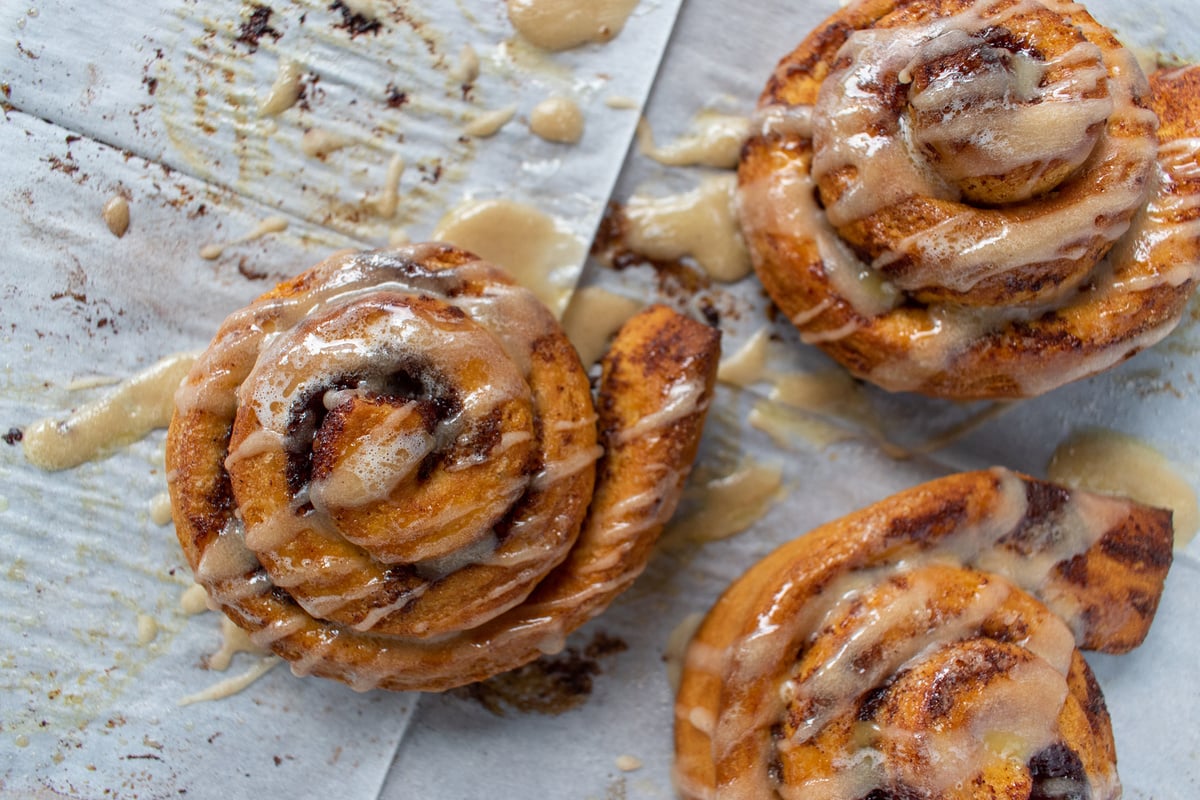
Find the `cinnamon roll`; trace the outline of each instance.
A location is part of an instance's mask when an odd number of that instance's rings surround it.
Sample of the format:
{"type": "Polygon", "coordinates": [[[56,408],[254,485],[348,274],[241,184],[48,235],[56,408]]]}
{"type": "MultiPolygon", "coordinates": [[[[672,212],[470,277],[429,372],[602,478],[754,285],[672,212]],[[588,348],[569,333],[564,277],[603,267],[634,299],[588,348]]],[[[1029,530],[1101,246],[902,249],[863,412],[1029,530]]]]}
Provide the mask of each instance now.
{"type": "Polygon", "coordinates": [[[178,391],[167,447],[168,479],[178,537],[198,583],[251,640],[290,660],[294,672],[336,678],[357,689],[440,690],[489,677],[561,648],[565,635],[599,612],[642,571],[657,533],[672,514],[698,445],[718,359],[718,333],[658,305],[629,320],[604,358],[597,402],[578,357],[549,310],[495,267],[449,245],[426,244],[398,250],[334,256],[229,316],[178,391]]]}
{"type": "Polygon", "coordinates": [[[834,14],[780,62],[765,91],[738,169],[741,224],[758,274],[772,299],[802,334],[853,372],[887,389],[963,399],[1033,396],[1110,367],[1164,337],[1176,325],[1197,281],[1200,251],[1200,67],[1157,72],[1147,79],[1128,50],[1076,3],[1062,0],[858,0],[834,14]]]}
{"type": "Polygon", "coordinates": [[[1112,733],[1101,691],[1077,647],[1121,653],[1141,643],[1154,616],[1172,555],[1171,513],[1116,498],[1074,491],[1002,469],[953,475],[914,488],[810,532],[776,550],[733,583],[708,614],[688,649],[676,707],[677,786],[686,798],[751,797],[853,798],[1066,797],[1115,798],[1120,795],[1112,733]]]}

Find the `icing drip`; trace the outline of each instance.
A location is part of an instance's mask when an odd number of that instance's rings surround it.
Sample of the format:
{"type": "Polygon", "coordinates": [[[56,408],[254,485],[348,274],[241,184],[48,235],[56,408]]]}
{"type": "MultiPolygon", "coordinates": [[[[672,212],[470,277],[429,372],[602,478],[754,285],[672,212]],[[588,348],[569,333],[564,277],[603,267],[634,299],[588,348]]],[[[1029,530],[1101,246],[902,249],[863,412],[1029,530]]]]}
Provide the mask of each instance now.
{"type": "Polygon", "coordinates": [[[639,0],[515,0],[506,0],[508,16],[514,27],[529,42],[551,51],[567,50],[589,43],[606,43],[618,35],[639,0]]]}
{"type": "Polygon", "coordinates": [[[630,198],[624,210],[627,243],[634,250],[651,258],[666,260],[678,259],[690,255],[708,275],[719,281],[732,282],[740,279],[749,273],[751,268],[749,257],[738,229],[733,201],[735,181],[731,174],[705,178],[697,189],[682,194],[659,197],[636,195],[630,198]]]}
{"type": "Polygon", "coordinates": [[[47,418],[34,422],[25,429],[21,442],[24,455],[30,462],[44,470],[66,469],[105,456],[120,446],[141,439],[155,429],[165,427],[170,420],[172,411],[171,396],[192,365],[195,356],[191,354],[181,354],[166,358],[123,382],[100,398],[82,405],[64,420],[47,418]]]}
{"type": "Polygon", "coordinates": [[[639,153],[661,164],[669,166],[706,166],[724,169],[736,167],[741,148],[747,137],[751,122],[743,117],[713,112],[705,112],[697,116],[688,134],[678,140],[663,146],[656,145],[650,124],[644,119],[640,121],[637,130],[639,153]]]}

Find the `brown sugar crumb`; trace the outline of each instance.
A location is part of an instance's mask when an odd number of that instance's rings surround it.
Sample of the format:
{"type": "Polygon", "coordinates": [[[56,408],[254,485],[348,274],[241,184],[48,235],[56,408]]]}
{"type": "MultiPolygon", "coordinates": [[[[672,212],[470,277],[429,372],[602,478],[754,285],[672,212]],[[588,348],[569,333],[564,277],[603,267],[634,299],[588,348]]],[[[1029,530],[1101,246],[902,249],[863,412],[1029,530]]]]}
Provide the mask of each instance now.
{"type": "Polygon", "coordinates": [[[51,169],[62,173],[69,176],[72,176],[79,172],[80,166],[74,159],[72,155],[68,152],[65,159],[54,156],[50,156],[43,160],[51,165],[51,169]]]}
{"type": "Polygon", "coordinates": [[[389,108],[398,109],[407,103],[409,99],[407,93],[401,90],[393,84],[389,83],[386,88],[386,103],[389,108]]]}
{"type": "Polygon", "coordinates": [[[282,34],[276,29],[270,25],[270,19],[273,13],[273,9],[265,5],[257,4],[252,7],[251,15],[241,26],[236,41],[248,45],[252,52],[256,50],[260,41],[263,36],[268,36],[277,41],[281,38],[282,34]]]}
{"type": "Polygon", "coordinates": [[[352,38],[365,34],[377,34],[382,26],[379,20],[368,17],[351,9],[340,0],[336,0],[330,6],[330,10],[341,12],[342,22],[333,27],[346,30],[352,38]]]}
{"type": "Polygon", "coordinates": [[[257,269],[251,266],[247,258],[241,257],[238,263],[238,271],[245,279],[255,281],[266,280],[270,278],[271,274],[265,270],[257,269]]]}
{"type": "Polygon", "coordinates": [[[545,656],[525,666],[484,681],[453,690],[452,695],[474,700],[496,715],[502,716],[509,710],[525,713],[560,714],[583,704],[592,691],[594,677],[602,673],[599,659],[624,651],[628,646],[623,640],[598,631],[584,648],[569,647],[556,656],[545,656]]]}
{"type": "Polygon", "coordinates": [[[627,650],[629,645],[621,639],[611,636],[602,631],[597,631],[583,651],[586,658],[593,659],[604,658],[627,650]]]}

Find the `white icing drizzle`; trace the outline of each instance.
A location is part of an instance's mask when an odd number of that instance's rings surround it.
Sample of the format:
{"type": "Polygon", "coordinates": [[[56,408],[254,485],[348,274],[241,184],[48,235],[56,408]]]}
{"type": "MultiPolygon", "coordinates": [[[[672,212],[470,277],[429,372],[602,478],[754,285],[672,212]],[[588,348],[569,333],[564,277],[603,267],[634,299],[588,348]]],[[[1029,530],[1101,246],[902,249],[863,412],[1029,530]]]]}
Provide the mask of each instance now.
{"type": "Polygon", "coordinates": [[[207,702],[227,698],[244,690],[276,666],[283,661],[277,657],[269,656],[261,659],[242,674],[225,679],[199,692],[179,698],[178,705],[182,707],[201,702],[207,702]]]}
{"type": "Polygon", "coordinates": [[[620,95],[606,97],[604,102],[606,107],[616,110],[639,110],[641,107],[641,103],[637,98],[620,95]]]}
{"type": "MultiPolygon", "coordinates": [[[[343,269],[331,268],[305,295],[287,292],[233,314],[176,394],[177,413],[231,417],[235,411],[262,426],[243,436],[223,460],[231,470],[293,446],[289,426],[298,398],[314,398],[329,414],[356,413],[352,404],[375,396],[375,378],[415,352],[449,374],[464,368],[482,378],[456,390],[454,412],[438,419],[431,429],[410,403],[381,409],[382,424],[370,428],[282,508],[275,508],[247,528],[232,515],[218,535],[202,547],[195,575],[219,604],[236,607],[260,647],[304,631],[307,651],[292,667],[300,675],[327,661],[338,638],[356,632],[388,637],[393,618],[459,572],[479,568],[505,569],[454,611],[468,632],[521,602],[544,573],[562,560],[576,533],[561,506],[530,499],[508,523],[503,543],[490,530],[457,536],[452,549],[416,550],[412,573],[397,586],[368,552],[345,541],[331,514],[334,507],[353,510],[387,499],[430,454],[465,442],[466,450],[443,467],[446,476],[475,469],[487,460],[470,448],[471,420],[484,418],[509,401],[530,402],[531,355],[554,317],[523,288],[495,282],[491,269],[476,261],[437,274],[418,271],[405,278],[388,266],[393,255],[349,257],[343,269]],[[414,294],[449,302],[483,327],[431,331],[418,324],[413,307],[400,299],[368,300],[414,294]],[[317,375],[367,374],[358,384],[330,390],[317,375]],[[301,536],[331,545],[330,549],[288,551],[301,536]],[[279,605],[268,593],[272,586],[290,590],[294,604],[279,605]],[[334,625],[327,620],[353,606],[354,617],[334,625]],[[346,311],[373,308],[351,324],[346,311]],[[481,281],[481,290],[460,291],[465,281],[481,281]]],[[[535,476],[519,476],[418,518],[405,529],[454,528],[469,515],[499,519],[524,491],[538,499],[558,491],[563,482],[592,467],[603,451],[599,446],[576,446],[580,432],[596,425],[597,415],[590,409],[578,419],[548,408],[541,435],[557,443],[535,476]]],[[[630,518],[660,507],[661,495],[647,494],[614,510],[616,528],[597,536],[608,548],[585,573],[604,573],[594,586],[552,605],[566,613],[633,579],[606,574],[630,545],[620,540],[640,528],[630,518]]],[[[489,445],[488,459],[537,446],[531,430],[507,430],[489,445]]],[[[439,642],[447,633],[420,616],[395,640],[399,648],[409,647],[413,637],[439,642]]],[[[388,675],[366,663],[343,676],[355,689],[368,690],[388,675]]],[[[543,621],[542,639],[562,638],[562,620],[543,621]]],[[[427,244],[404,253],[419,262],[427,244]]],[[[653,436],[652,424],[638,431],[653,436]]]]}
{"type": "Polygon", "coordinates": [[[674,502],[663,502],[663,498],[675,496],[681,479],[680,473],[664,464],[657,464],[645,469],[644,490],[609,503],[601,509],[593,508],[579,543],[592,553],[588,558],[574,563],[575,588],[525,608],[523,615],[528,621],[525,625],[511,629],[505,636],[498,637],[497,645],[505,638],[516,636],[528,637],[538,632],[542,641],[552,643],[560,649],[564,640],[563,621],[567,613],[575,609],[588,608],[590,616],[603,608],[603,598],[613,596],[631,583],[637,575],[615,568],[621,561],[623,554],[631,548],[645,531],[665,524],[674,512],[674,502]],[[611,573],[610,578],[600,579],[605,573],[611,573]]]}
{"type": "Polygon", "coordinates": [[[663,430],[675,422],[691,414],[701,412],[707,408],[710,398],[707,394],[707,387],[700,379],[674,381],[669,387],[662,407],[640,418],[635,424],[620,431],[614,436],[614,441],[619,444],[628,442],[647,435],[662,435],[663,430]]]}
{"type": "MultiPolygon", "coordinates": [[[[984,620],[996,612],[1015,588],[1039,594],[1053,612],[1031,624],[1018,644],[1035,658],[1005,680],[989,684],[970,729],[924,734],[875,727],[870,737],[925,753],[913,760],[923,772],[905,778],[936,793],[976,773],[985,760],[1001,756],[1021,763],[1057,738],[1056,714],[1044,712],[1059,707],[1067,693],[1065,680],[1079,633],[1066,623],[1078,609],[1049,583],[1054,567],[1089,549],[1128,509],[1127,502],[1077,492],[1036,529],[1023,528],[1019,550],[1005,539],[1023,523],[1028,506],[1024,482],[1011,471],[995,469],[999,493],[992,512],[977,525],[961,529],[922,550],[903,547],[875,557],[871,568],[843,571],[796,612],[792,583],[783,583],[757,617],[756,626],[723,651],[697,642],[688,651],[686,669],[719,677],[725,687],[719,719],[704,707],[677,705],[675,714],[712,738],[713,755],[717,763],[752,740],[785,753],[811,740],[826,724],[852,708],[863,690],[940,652],[946,642],[962,641],[984,620]],[[809,673],[787,672],[777,678],[775,695],[765,698],[749,688],[777,673],[777,656],[811,646],[816,636],[838,630],[839,620],[849,617],[858,621],[852,633],[809,673]],[[943,591],[935,570],[972,567],[990,575],[966,604],[951,616],[935,610],[943,591]],[[771,743],[764,733],[786,708],[795,709],[793,737],[771,743]],[[880,592],[878,601],[864,605],[861,601],[880,592]]],[[[745,772],[719,787],[720,797],[762,797],[778,791],[783,797],[837,798],[864,796],[888,779],[869,747],[835,755],[836,777],[781,787],[771,782],[766,770],[745,772]]],[[[694,796],[707,796],[701,787],[688,784],[694,796]]]]}
{"type": "MultiPolygon", "coordinates": [[[[499,357],[483,364],[484,354],[496,351],[495,339],[481,328],[445,330],[428,324],[404,304],[385,304],[383,313],[347,329],[340,321],[313,327],[301,327],[272,341],[261,353],[258,363],[238,389],[242,407],[253,412],[262,428],[284,439],[289,431],[292,403],[289,398],[314,393],[330,375],[386,373],[392,364],[402,364],[406,352],[417,352],[453,376],[483,369],[481,380],[459,395],[460,411],[438,423],[433,433],[403,425],[413,409],[402,406],[376,427],[324,477],[311,484],[308,498],[319,512],[383,503],[400,483],[410,480],[428,453],[468,432],[476,424],[511,401],[530,402],[529,390],[513,362],[499,357]]],[[[516,479],[494,486],[495,494],[472,503],[460,502],[409,524],[404,537],[414,542],[416,559],[439,556],[456,543],[431,538],[434,531],[456,519],[485,510],[486,517],[495,518],[524,490],[525,481],[516,479]]],[[[254,550],[276,550],[311,525],[286,508],[250,530],[249,543],[254,550]]],[[[355,317],[344,310],[338,319],[355,317]]]]}
{"type": "Polygon", "coordinates": [[[1156,190],[1151,193],[1150,199],[1133,224],[1133,234],[1119,244],[1110,256],[1110,263],[1119,264],[1129,262],[1162,266],[1133,275],[1117,274],[1113,276],[1112,289],[1116,291],[1143,291],[1164,285],[1179,286],[1188,281],[1200,279],[1200,260],[1176,255],[1182,248],[1195,247],[1200,240],[1200,193],[1178,191],[1179,183],[1200,181],[1200,167],[1197,163],[1197,155],[1200,151],[1200,137],[1186,137],[1164,144],[1159,148],[1156,190]]]}
{"type": "Polygon", "coordinates": [[[638,758],[629,754],[624,754],[617,757],[614,762],[616,767],[623,772],[629,772],[638,770],[643,767],[643,762],[638,758]]]}
{"type": "Polygon", "coordinates": [[[539,490],[545,490],[571,476],[575,475],[592,466],[603,453],[603,447],[597,446],[572,453],[568,457],[547,462],[532,479],[532,486],[539,490]]]}
{"type": "Polygon", "coordinates": [[[296,510],[290,506],[279,510],[263,521],[247,529],[244,538],[247,548],[253,552],[274,551],[293,540],[302,532],[309,529],[309,525],[297,515],[296,510]]]}
{"type": "Polygon", "coordinates": [[[1120,347],[1101,349],[1089,357],[1071,359],[1065,358],[1045,358],[1039,369],[1027,369],[1019,375],[1014,376],[1020,387],[1022,395],[1030,397],[1042,394],[1057,386],[1105,371],[1122,362],[1132,354],[1151,346],[1164,338],[1178,323],[1178,318],[1169,318],[1156,326],[1149,326],[1142,332],[1125,340],[1120,347]]]}
{"type": "Polygon", "coordinates": [[[236,448],[232,449],[224,461],[224,465],[227,470],[241,461],[259,456],[272,450],[282,447],[286,437],[277,431],[260,428],[243,439],[236,448]]]}
{"type": "Polygon", "coordinates": [[[449,73],[451,79],[460,84],[471,84],[480,76],[481,64],[478,53],[471,44],[466,44],[460,49],[458,60],[449,73]]]}
{"type": "Polygon", "coordinates": [[[87,375],[72,380],[67,383],[64,388],[69,391],[74,392],[96,388],[112,386],[121,382],[120,378],[102,375],[87,375]]]}
{"type": "Polygon", "coordinates": [[[138,644],[143,647],[149,646],[157,637],[160,628],[157,621],[153,616],[146,614],[138,614],[136,619],[137,637],[138,644]]]}
{"type": "Polygon", "coordinates": [[[364,200],[364,205],[382,219],[390,219],[394,218],[399,207],[400,193],[400,183],[407,164],[399,154],[392,156],[389,160],[382,189],[377,193],[369,196],[364,200]]]}
{"type": "MultiPolygon", "coordinates": [[[[986,280],[991,291],[1005,275],[1020,272],[1023,282],[1041,267],[1073,271],[1015,304],[962,308],[935,302],[885,330],[909,335],[904,357],[874,367],[867,377],[893,390],[919,389],[987,336],[1020,321],[1038,327],[1043,313],[1060,308],[1089,310],[1117,302],[1113,294],[1181,286],[1200,275],[1200,192],[1194,191],[1200,140],[1190,137],[1155,146],[1156,115],[1140,105],[1148,87],[1131,51],[1108,45],[1107,33],[1068,0],[1019,0],[1011,3],[977,3],[960,13],[910,26],[853,31],[843,46],[813,105],[763,104],[751,122],[752,135],[763,139],[784,138],[812,148],[810,168],[799,158],[790,166],[761,172],[741,184],[739,202],[744,228],[752,237],[779,236],[796,243],[805,260],[789,268],[824,271],[830,294],[808,310],[791,313],[807,342],[827,343],[853,336],[873,318],[890,313],[907,292],[930,290],[968,294],[986,280]],[[870,264],[861,261],[837,233],[915,195],[939,201],[937,222],[890,242],[870,264]],[[1009,25],[1020,34],[1044,5],[1088,37],[1042,57],[987,44],[984,37],[1009,25]],[[897,82],[907,88],[907,109],[897,117],[883,90],[897,82]],[[820,180],[837,188],[821,207],[814,197],[820,180]],[[957,65],[960,51],[979,64],[968,74],[957,65]],[[822,323],[822,312],[837,308],[837,323],[822,323]],[[967,205],[977,194],[984,199],[982,208],[967,205]],[[1108,252],[1088,273],[1089,260],[1108,252]],[[853,326],[845,302],[862,324],[853,326]]],[[[1010,376],[1021,394],[1032,395],[1108,368],[1166,335],[1177,322],[1173,320],[1123,336],[1111,347],[1044,359],[1018,358],[1010,376]]]]}
{"type": "Polygon", "coordinates": [[[110,198],[103,206],[101,215],[111,233],[118,238],[122,238],[128,230],[130,222],[130,208],[127,198],[119,193],[110,198]]]}
{"type": "MultiPolygon", "coordinates": [[[[362,559],[357,553],[352,555],[337,555],[323,554],[318,558],[306,559],[299,564],[293,559],[277,555],[275,557],[281,566],[272,580],[276,586],[283,588],[291,588],[308,584],[314,580],[321,580],[323,585],[332,584],[362,571],[363,567],[362,559]]],[[[369,580],[354,590],[345,590],[344,596],[350,599],[358,599],[369,593],[373,585],[369,580]]]]}
{"type": "Polygon", "coordinates": [[[190,616],[198,614],[208,610],[208,606],[209,598],[204,586],[197,583],[190,586],[184,591],[180,598],[180,610],[186,615],[190,616]]]}
{"type": "Polygon", "coordinates": [[[358,439],[354,450],[325,476],[313,482],[311,489],[312,502],[323,506],[358,507],[377,502],[390,495],[401,482],[409,478],[436,446],[438,438],[421,427],[400,424],[417,412],[414,404],[407,404],[394,408],[385,419],[358,439]]]}
{"type": "Polygon", "coordinates": [[[299,658],[290,662],[290,668],[293,674],[300,677],[310,674],[314,666],[322,662],[326,657],[334,642],[340,634],[336,629],[322,629],[316,638],[316,642],[303,651],[299,658]]]}
{"type": "Polygon", "coordinates": [[[1056,448],[1047,467],[1047,477],[1054,482],[1082,489],[1130,498],[1151,506],[1172,509],[1176,549],[1186,545],[1200,528],[1200,504],[1190,483],[1161,453],[1149,444],[1134,437],[1105,429],[1086,429],[1072,435],[1056,448]]]}
{"type": "Polygon", "coordinates": [[[834,305],[836,301],[832,297],[828,297],[809,308],[792,316],[791,321],[798,327],[802,327],[814,320],[824,312],[834,305]]]}
{"type": "Polygon", "coordinates": [[[320,128],[310,128],[302,134],[300,142],[300,149],[308,157],[323,160],[333,153],[354,144],[354,139],[339,133],[320,128]]]}
{"type": "Polygon", "coordinates": [[[813,134],[813,107],[809,105],[786,105],[775,103],[768,103],[759,107],[751,119],[750,130],[756,135],[764,138],[781,137],[797,137],[810,140],[813,134]]]}
{"type": "Polygon", "coordinates": [[[732,472],[705,482],[697,488],[694,481],[687,491],[697,506],[688,513],[673,521],[662,539],[662,546],[667,547],[675,543],[694,545],[725,539],[747,530],[763,517],[780,494],[782,485],[782,467],[778,464],[759,464],[747,459],[732,472]]]}
{"type": "Polygon", "coordinates": [[[805,332],[801,334],[801,340],[808,344],[812,344],[835,341],[848,337],[863,326],[858,320],[852,320],[837,328],[816,332],[805,332]]]}
{"type": "Polygon", "coordinates": [[[248,635],[249,641],[259,648],[268,648],[274,642],[305,629],[308,624],[307,619],[299,613],[273,620],[248,635]]]}
{"type": "Polygon", "coordinates": [[[922,266],[894,280],[904,289],[935,285],[966,292],[982,278],[1072,254],[1069,248],[1098,236],[1112,242],[1128,228],[1124,213],[1142,199],[1144,172],[1126,166],[1151,159],[1155,142],[1136,124],[1128,134],[1117,124],[1144,118],[1125,83],[1108,82],[1100,48],[1084,41],[1057,58],[1029,67],[1043,73],[1060,67],[1068,70],[1064,78],[1044,85],[1020,77],[1021,70],[1000,66],[971,75],[969,81],[953,70],[940,75],[923,91],[910,94],[909,105],[917,114],[942,112],[938,122],[906,130],[903,121],[894,135],[866,135],[863,131],[886,130],[893,113],[882,95],[861,90],[881,75],[904,74],[911,64],[928,62],[979,43],[974,34],[985,26],[1001,24],[1028,3],[1017,3],[996,16],[986,16],[981,2],[970,11],[913,28],[854,31],[841,52],[854,60],[823,83],[815,114],[812,173],[815,180],[850,166],[857,173],[853,185],[824,212],[834,227],[844,226],[913,195],[956,200],[955,184],[963,178],[1011,173],[1031,165],[1030,186],[1013,191],[1013,200],[1027,200],[1038,177],[1052,162],[1079,165],[1090,155],[1096,172],[1127,175],[1051,214],[1037,214],[1025,219],[982,215],[975,208],[907,238],[873,265],[876,269],[905,254],[922,266]],[[956,154],[932,167],[912,157],[929,149],[956,154]],[[1110,83],[1111,96],[1081,100],[1079,94],[1110,83]],[[1109,133],[1098,140],[1086,133],[1109,119],[1109,133]],[[1079,239],[1063,239],[1063,230],[1076,233],[1079,239]],[[973,145],[963,152],[962,141],[973,145]]]}
{"type": "MultiPolygon", "coordinates": [[[[565,308],[588,248],[566,222],[529,205],[502,199],[487,200],[468,200],[448,211],[438,223],[433,233],[435,239],[453,243],[504,269],[520,284],[531,291],[558,316],[565,308]]],[[[502,290],[497,289],[490,294],[500,294],[502,290]]]]}
{"type": "Polygon", "coordinates": [[[238,520],[231,518],[220,532],[205,549],[195,570],[197,582],[207,586],[214,586],[220,583],[243,577],[260,567],[257,556],[246,546],[242,524],[238,520]]]}
{"type": "MultiPolygon", "coordinates": [[[[816,244],[821,267],[835,292],[858,313],[867,317],[879,316],[893,309],[901,299],[900,292],[854,254],[841,238],[817,205],[814,193],[816,187],[810,175],[794,171],[775,170],[739,187],[739,206],[744,224],[759,231],[802,232],[816,244]]],[[[800,315],[802,325],[838,301],[830,297],[800,315]]]]}
{"type": "Polygon", "coordinates": [[[719,382],[742,387],[748,387],[755,383],[764,379],[770,338],[770,329],[764,326],[758,330],[735,351],[724,356],[719,365],[717,378],[719,382]]]}
{"type": "Polygon", "coordinates": [[[369,20],[378,20],[380,11],[377,0],[341,0],[342,4],[354,15],[360,15],[369,20]]]}
{"type": "Polygon", "coordinates": [[[589,286],[577,290],[573,293],[562,318],[562,324],[565,332],[579,354],[581,362],[586,368],[598,361],[608,347],[609,340],[627,320],[644,307],[644,303],[640,300],[615,294],[597,286],[589,286]]]}
{"type": "Polygon", "coordinates": [[[226,616],[221,615],[220,622],[222,641],[220,648],[206,659],[206,664],[209,669],[219,671],[224,671],[228,669],[232,662],[233,657],[240,652],[244,652],[252,654],[264,654],[262,648],[252,640],[247,633],[226,616]]]}
{"type": "MultiPolygon", "coordinates": [[[[993,580],[984,586],[973,602],[959,613],[934,625],[935,601],[943,587],[921,571],[903,572],[906,586],[886,608],[865,618],[859,631],[847,645],[804,680],[788,679],[779,689],[791,705],[814,708],[814,712],[800,723],[792,737],[779,745],[784,752],[811,739],[834,718],[845,713],[858,698],[854,687],[879,685],[886,676],[902,671],[903,665],[942,642],[962,640],[999,608],[1011,590],[1003,580],[993,580]],[[887,636],[897,628],[907,629],[911,626],[914,634],[890,645],[888,650],[882,650],[887,636]],[[865,660],[864,654],[877,652],[881,654],[865,660]],[[854,665],[869,662],[865,668],[854,665]]],[[[1045,621],[1060,632],[1051,639],[1057,645],[1050,654],[1063,663],[1054,664],[1064,677],[1075,645],[1073,636],[1060,619],[1051,615],[1045,621]]],[[[851,589],[843,594],[834,592],[841,600],[826,613],[825,620],[846,614],[845,608],[860,598],[862,589],[851,589]]],[[[824,620],[817,629],[827,627],[824,620]]]]}
{"type": "Polygon", "coordinates": [[[199,252],[200,257],[206,260],[216,260],[222,256],[226,248],[246,243],[260,239],[270,234],[284,232],[289,226],[287,218],[280,216],[271,216],[262,220],[249,232],[239,237],[224,243],[212,243],[202,246],[199,252]]]}

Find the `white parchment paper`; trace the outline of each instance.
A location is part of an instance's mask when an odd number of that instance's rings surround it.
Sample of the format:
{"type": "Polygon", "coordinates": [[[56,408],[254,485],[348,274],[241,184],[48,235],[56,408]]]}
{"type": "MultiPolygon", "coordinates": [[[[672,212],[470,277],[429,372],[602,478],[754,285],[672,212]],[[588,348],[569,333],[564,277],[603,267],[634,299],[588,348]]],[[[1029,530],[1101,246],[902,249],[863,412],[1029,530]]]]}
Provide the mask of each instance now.
{"type": "MultiPolygon", "coordinates": [[[[542,53],[516,39],[501,3],[375,3],[379,30],[352,36],[330,3],[164,2],[144,4],[0,3],[5,46],[0,55],[0,214],[7,238],[0,274],[3,368],[0,374],[0,426],[17,431],[42,416],[60,416],[107,391],[103,383],[129,376],[170,354],[203,348],[224,316],[280,281],[343,247],[386,244],[396,234],[427,237],[440,216],[462,199],[498,197],[525,202],[555,217],[585,244],[601,216],[679,6],[671,0],[642,2],[615,41],[559,54],[542,53]],[[526,122],[534,104],[552,94],[570,96],[585,112],[586,132],[577,146],[555,145],[532,136],[526,122]],[[273,118],[257,112],[284,58],[303,64],[305,100],[273,118]],[[518,108],[513,121],[490,140],[465,137],[462,129],[476,115],[509,104],[518,108]],[[131,226],[121,239],[108,231],[99,211],[114,195],[127,199],[131,226]],[[320,159],[304,154],[300,137],[314,128],[342,137],[345,146],[320,159]],[[380,213],[378,204],[395,158],[404,161],[394,215],[380,213]],[[244,25],[259,8],[270,8],[271,33],[238,42],[244,25]],[[480,75],[467,87],[453,75],[468,44],[480,59],[480,75]],[[266,238],[242,240],[268,218],[278,222],[266,238]],[[205,245],[224,246],[215,260],[200,257],[205,245]],[[633,110],[606,105],[609,96],[627,98],[633,110]]],[[[26,464],[18,441],[0,446],[0,796],[138,797],[377,796],[418,697],[383,693],[361,695],[326,681],[299,681],[281,666],[231,698],[180,707],[179,700],[258,666],[259,656],[239,653],[224,674],[202,668],[222,642],[216,614],[184,615],[179,598],[192,581],[171,529],[150,520],[150,503],[164,488],[161,431],[96,463],[49,475],[26,464]]]]}
{"type": "MultiPolygon", "coordinates": [[[[953,470],[1003,465],[1044,476],[1051,453],[1072,433],[1095,426],[1132,434],[1162,452],[1193,488],[1200,486],[1200,390],[1196,385],[1200,336],[1193,309],[1167,341],[1109,373],[1000,410],[983,403],[960,405],[863,388],[858,396],[889,440],[915,449],[973,418],[986,420],[929,454],[897,461],[866,433],[827,445],[825,424],[854,426],[844,419],[797,413],[793,437],[785,446],[746,423],[751,410],[771,389],[766,382],[746,390],[724,387],[708,425],[700,463],[733,465],[743,458],[782,465],[785,494],[751,529],[725,542],[662,550],[630,592],[572,639],[580,647],[600,629],[630,643],[598,677],[592,698],[582,709],[554,718],[515,715],[499,718],[454,696],[423,700],[385,788],[384,797],[473,797],[485,786],[502,796],[605,798],[671,798],[673,696],[664,662],[668,635],[687,616],[707,609],[731,580],[782,542],[896,491],[953,470]],[[622,755],[634,755],[644,767],[625,773],[616,763],[622,755]]],[[[1121,657],[1089,654],[1112,715],[1125,798],[1140,800],[1195,797],[1200,786],[1200,730],[1191,721],[1200,710],[1200,691],[1193,685],[1198,657],[1193,609],[1200,600],[1200,542],[1177,554],[1157,620],[1144,646],[1121,657]]],[[[701,111],[748,115],[775,63],[837,4],[766,3],[735,11],[721,0],[689,0],[683,9],[645,114],[659,143],[685,136],[701,111]]],[[[701,291],[699,297],[669,290],[652,270],[612,271],[592,262],[583,281],[632,297],[660,296],[693,313],[706,304],[719,311],[729,353],[766,324],[765,302],[753,279],[701,291]]],[[[1194,37],[1178,32],[1193,24],[1182,3],[1159,3],[1135,13],[1121,2],[1092,2],[1088,6],[1130,43],[1166,53],[1198,55],[1194,37]]],[[[634,194],[667,195],[695,188],[710,169],[663,167],[634,149],[623,169],[614,199],[622,201],[634,194]]],[[[767,326],[783,343],[771,350],[770,368],[780,372],[828,370],[832,362],[800,343],[786,322],[767,326]]]]}

